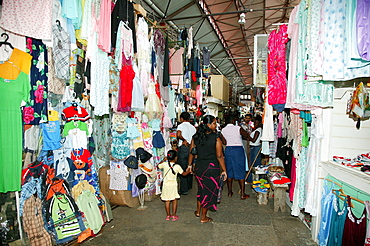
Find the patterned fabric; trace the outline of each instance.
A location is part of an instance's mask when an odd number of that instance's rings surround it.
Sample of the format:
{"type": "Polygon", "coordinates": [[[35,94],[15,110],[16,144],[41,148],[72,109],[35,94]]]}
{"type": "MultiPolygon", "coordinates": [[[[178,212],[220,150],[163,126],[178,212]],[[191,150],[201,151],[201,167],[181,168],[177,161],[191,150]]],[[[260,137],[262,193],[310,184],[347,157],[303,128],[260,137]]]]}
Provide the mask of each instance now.
{"type": "Polygon", "coordinates": [[[31,180],[22,186],[21,194],[20,199],[20,206],[19,213],[21,217],[23,214],[23,209],[25,201],[30,198],[33,194],[37,194],[38,198],[42,199],[41,186],[41,178],[35,179],[32,177],[31,176],[31,180]]]}
{"type": "Polygon", "coordinates": [[[45,217],[48,224],[48,229],[54,233],[56,240],[57,244],[65,243],[66,242],[71,241],[74,237],[79,235],[85,228],[82,222],[81,216],[77,206],[71,196],[64,194],[55,194],[50,200],[49,202],[45,204],[46,213],[45,217]]]}
{"type": "Polygon", "coordinates": [[[117,159],[123,159],[130,155],[130,147],[129,140],[127,137],[127,133],[125,132],[121,134],[120,134],[115,131],[113,131],[112,134],[112,138],[111,153],[112,157],[116,158],[117,159]]]}
{"type": "Polygon", "coordinates": [[[53,25],[52,29],[53,33],[53,55],[56,72],[56,76],[61,79],[69,80],[70,78],[69,68],[70,64],[70,39],[68,34],[61,26],[56,24],[57,25],[53,25]]]}
{"type": "Polygon", "coordinates": [[[202,151],[198,152],[198,156],[195,165],[195,175],[198,182],[198,187],[197,200],[201,202],[201,206],[207,209],[217,210],[217,200],[219,187],[220,171],[220,167],[216,155],[215,144],[216,146],[216,133],[210,133],[207,139],[202,146],[199,141],[195,141],[197,147],[202,149],[202,151]]]}
{"type": "Polygon", "coordinates": [[[47,91],[48,71],[47,48],[43,42],[35,39],[27,38],[27,52],[32,55],[32,60],[30,78],[31,85],[30,98],[30,102],[26,104],[26,107],[32,107],[34,111],[34,119],[28,124],[37,125],[41,122],[48,122],[47,113],[47,91]]]}
{"type": "Polygon", "coordinates": [[[268,40],[268,47],[269,51],[268,60],[268,102],[270,105],[277,104],[284,104],[286,101],[286,61],[285,57],[286,51],[286,44],[288,40],[287,29],[287,25],[281,25],[278,31],[274,30],[270,33],[268,40]]]}
{"type": "Polygon", "coordinates": [[[320,35],[320,30],[319,32],[320,25],[320,21],[321,5],[321,0],[311,0],[311,5],[309,9],[310,18],[309,23],[310,30],[310,34],[307,45],[308,58],[307,63],[307,75],[312,76],[316,75],[321,74],[322,64],[322,54],[319,49],[320,35]]]}
{"type": "Polygon", "coordinates": [[[92,49],[88,49],[86,56],[90,58],[91,64],[91,71],[93,71],[91,74],[90,100],[90,104],[94,107],[94,111],[95,115],[100,116],[107,114],[109,114],[109,79],[109,73],[110,61],[108,58],[107,53],[104,52],[97,47],[96,34],[94,34],[93,38],[89,39],[89,47],[92,47],[92,49]]]}
{"type": "Polygon", "coordinates": [[[48,62],[49,70],[48,68],[49,73],[48,80],[48,87],[49,91],[54,93],[56,94],[63,95],[64,93],[66,84],[65,84],[64,80],[58,78],[55,74],[55,68],[53,54],[53,49],[50,47],[48,47],[48,62]]]}
{"type": "Polygon", "coordinates": [[[25,36],[34,37],[32,38],[51,40],[51,32],[50,23],[52,23],[52,17],[53,1],[36,0],[22,1],[22,5],[20,2],[11,0],[4,0],[2,3],[2,16],[0,22],[0,26],[9,31],[25,36]]]}
{"type": "Polygon", "coordinates": [[[127,167],[124,163],[123,161],[111,161],[110,166],[109,173],[108,173],[110,177],[109,189],[114,190],[128,190],[128,184],[127,179],[128,181],[129,173],[127,167]]]}
{"type": "Polygon", "coordinates": [[[112,95],[111,100],[111,108],[112,108],[114,112],[119,112],[117,111],[118,103],[119,85],[120,79],[119,75],[119,71],[112,57],[109,57],[110,61],[109,76],[110,85],[109,86],[109,93],[112,95]]]}
{"type": "Polygon", "coordinates": [[[51,246],[52,244],[51,237],[45,229],[44,227],[44,223],[42,215],[42,204],[41,199],[37,197],[32,196],[26,200],[24,204],[23,221],[23,228],[27,235],[29,242],[31,246],[51,246]]]}
{"type": "MultiPolygon", "coordinates": [[[[347,50],[348,39],[346,39],[348,30],[346,26],[349,16],[347,12],[347,6],[349,1],[335,0],[324,0],[324,11],[325,15],[324,22],[324,44],[323,55],[324,59],[323,68],[323,79],[336,81],[341,80],[348,80],[359,77],[370,77],[370,69],[368,66],[355,69],[347,69],[347,61],[343,57],[347,50]]],[[[356,36],[353,32],[351,35],[356,36]]]]}

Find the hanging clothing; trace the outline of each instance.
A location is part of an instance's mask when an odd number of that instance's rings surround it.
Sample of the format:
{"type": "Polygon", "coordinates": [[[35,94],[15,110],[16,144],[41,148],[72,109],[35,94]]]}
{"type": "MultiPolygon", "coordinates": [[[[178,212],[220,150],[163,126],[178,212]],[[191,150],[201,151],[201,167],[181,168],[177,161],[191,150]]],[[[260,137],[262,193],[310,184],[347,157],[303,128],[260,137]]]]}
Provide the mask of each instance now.
{"type": "Polygon", "coordinates": [[[181,47],[177,49],[172,48],[171,50],[170,48],[170,79],[172,84],[174,88],[182,89],[183,87],[183,82],[184,84],[183,77],[184,70],[183,57],[184,49],[185,48],[181,47]]]}
{"type": "Polygon", "coordinates": [[[144,97],[140,80],[139,73],[140,75],[139,70],[136,64],[134,62],[133,66],[133,70],[135,74],[133,81],[132,97],[131,110],[137,112],[137,111],[141,112],[144,111],[145,107],[144,102],[144,97]]]}
{"type": "Polygon", "coordinates": [[[27,105],[27,107],[32,107],[34,111],[34,118],[29,124],[37,125],[43,122],[48,122],[47,113],[47,91],[48,71],[47,48],[43,42],[39,40],[27,38],[27,42],[30,46],[27,46],[29,52],[32,57],[32,60],[30,76],[31,89],[30,94],[30,101],[27,105]]]}
{"type": "Polygon", "coordinates": [[[53,56],[55,68],[55,72],[56,76],[60,79],[69,80],[70,78],[70,39],[68,34],[60,25],[56,24],[52,26],[53,36],[53,56]]]}
{"type": "MultiPolygon", "coordinates": [[[[345,221],[343,234],[342,245],[344,246],[363,245],[365,241],[366,233],[366,208],[365,206],[362,214],[361,214],[359,218],[354,215],[351,207],[349,206],[347,207],[348,211],[348,214],[345,221]]],[[[349,205],[351,204],[351,200],[350,196],[347,196],[348,203],[349,205]]]]}
{"type": "Polygon", "coordinates": [[[109,114],[109,86],[110,82],[108,78],[109,78],[109,73],[110,61],[107,54],[97,47],[97,34],[95,33],[89,40],[89,48],[86,55],[91,61],[91,71],[94,71],[91,74],[90,97],[90,103],[94,108],[94,114],[98,116],[109,114]]]}
{"type": "Polygon", "coordinates": [[[55,150],[60,148],[61,147],[60,140],[61,140],[60,133],[60,122],[61,121],[58,120],[54,121],[50,121],[47,123],[41,123],[40,126],[42,130],[43,140],[43,145],[42,150],[55,150]]]}
{"type": "Polygon", "coordinates": [[[124,161],[111,161],[110,163],[109,176],[110,176],[109,189],[114,190],[128,190],[128,184],[127,179],[128,181],[129,173],[127,167],[124,163],[124,161]]]}
{"type": "MultiPolygon", "coordinates": [[[[324,34],[325,34],[323,54],[324,59],[323,68],[323,79],[335,81],[342,80],[348,80],[360,77],[370,77],[370,66],[361,67],[354,69],[347,69],[347,61],[342,57],[347,51],[347,46],[348,42],[346,38],[348,31],[346,27],[349,16],[347,12],[347,7],[348,1],[334,0],[336,1],[324,0],[324,5],[323,10],[325,18],[324,21],[324,34]]],[[[359,42],[361,42],[363,32],[358,29],[357,37],[359,42]]],[[[362,1],[359,1],[357,5],[366,9],[366,6],[361,5],[362,1]]],[[[356,9],[362,13],[367,13],[360,9],[356,9]]],[[[360,28],[366,32],[366,28],[360,28]]],[[[351,36],[356,36],[352,32],[351,36]]],[[[364,14],[364,17],[369,15],[364,14]]],[[[360,54],[361,56],[361,51],[359,49],[360,54]]]]}
{"type": "Polygon", "coordinates": [[[286,100],[286,61],[285,57],[286,51],[286,44],[288,40],[287,25],[284,24],[280,26],[279,30],[273,30],[270,34],[268,38],[268,48],[269,52],[268,59],[268,102],[270,105],[275,104],[285,104],[286,100]]]}
{"type": "Polygon", "coordinates": [[[61,244],[72,240],[76,236],[86,229],[78,212],[78,208],[75,202],[71,196],[64,194],[55,194],[45,206],[46,210],[46,216],[45,214],[48,229],[52,231],[55,237],[57,244],[61,244]]]}
{"type": "Polygon", "coordinates": [[[304,208],[305,206],[305,212],[309,213],[313,216],[317,216],[317,197],[318,191],[317,193],[318,181],[318,167],[321,162],[320,152],[321,148],[321,141],[324,137],[323,127],[322,110],[317,110],[313,116],[311,125],[310,138],[310,143],[308,148],[306,172],[305,185],[306,194],[304,208]]]}
{"type": "Polygon", "coordinates": [[[129,26],[132,31],[133,35],[133,49],[135,54],[137,52],[136,31],[135,22],[134,7],[132,2],[124,0],[117,0],[115,5],[111,14],[111,41],[112,47],[116,47],[117,32],[120,21],[124,21],[123,22],[127,21],[129,26]]]}
{"type": "Polygon", "coordinates": [[[123,159],[130,155],[130,149],[129,140],[127,137],[127,133],[125,132],[121,134],[115,131],[113,131],[112,134],[112,138],[111,153],[112,157],[116,158],[117,159],[123,159]]]}
{"type": "Polygon", "coordinates": [[[333,246],[342,245],[342,241],[344,225],[347,215],[347,208],[348,204],[346,198],[344,201],[342,209],[339,208],[339,201],[337,197],[339,196],[339,191],[334,191],[336,192],[336,196],[334,196],[333,207],[332,215],[330,223],[330,228],[329,237],[327,245],[329,246],[333,246]]]}
{"type": "Polygon", "coordinates": [[[162,85],[164,86],[168,86],[170,83],[170,72],[169,68],[170,64],[169,57],[169,51],[170,53],[168,46],[168,34],[165,39],[165,44],[163,66],[163,80],[162,85]]]}
{"type": "MultiPolygon", "coordinates": [[[[20,108],[22,100],[28,102],[30,95],[30,86],[29,75],[32,57],[28,54],[16,48],[14,48],[9,59],[0,65],[0,145],[1,150],[0,159],[0,192],[4,193],[10,191],[19,191],[21,187],[21,183],[20,179],[22,167],[22,121],[20,108]]],[[[33,108],[29,107],[24,109],[24,118],[28,123],[32,121],[34,117],[33,108]]]]}
{"type": "Polygon", "coordinates": [[[94,193],[89,190],[83,190],[81,194],[77,197],[76,203],[81,212],[83,212],[86,219],[88,223],[90,229],[96,234],[99,232],[103,225],[104,224],[100,209],[99,208],[99,202],[94,193]]]}
{"type": "Polygon", "coordinates": [[[111,107],[114,113],[118,112],[117,110],[118,104],[119,90],[120,76],[119,78],[120,71],[119,71],[117,66],[115,63],[114,58],[113,60],[110,56],[109,59],[110,59],[109,76],[110,83],[109,88],[109,92],[111,95],[111,107]]]}
{"type": "Polygon", "coordinates": [[[162,106],[160,100],[157,95],[155,91],[155,85],[154,83],[150,83],[148,89],[148,97],[145,106],[145,111],[148,115],[149,118],[153,118],[157,113],[162,113],[163,111],[162,106]]]}
{"type": "Polygon", "coordinates": [[[133,81],[135,77],[135,73],[132,66],[130,65],[126,65],[122,67],[120,74],[120,78],[121,80],[120,85],[119,98],[118,107],[118,111],[123,112],[127,112],[131,111],[132,96],[133,82],[133,81]]]}
{"type": "Polygon", "coordinates": [[[24,205],[23,220],[22,219],[24,232],[27,234],[28,239],[31,246],[52,246],[52,240],[50,235],[44,227],[44,223],[42,209],[42,202],[40,198],[32,196],[25,201],[24,205]]]}
{"type": "Polygon", "coordinates": [[[19,2],[11,0],[4,0],[2,3],[2,14],[0,22],[0,26],[6,30],[25,36],[31,37],[37,39],[43,39],[50,40],[52,36],[52,31],[50,27],[50,23],[52,23],[52,19],[53,1],[48,1],[32,0],[23,2],[20,5],[19,2]]]}
{"type": "MultiPolygon", "coordinates": [[[[111,15],[112,1],[110,0],[101,0],[100,3],[99,17],[97,22],[98,36],[98,47],[103,51],[109,53],[111,52],[111,19],[111,15]]],[[[75,28],[78,29],[80,28],[75,28]]]]}
{"type": "Polygon", "coordinates": [[[335,195],[332,192],[333,184],[335,183],[330,183],[330,188],[325,179],[325,185],[324,183],[321,201],[321,217],[320,228],[318,234],[319,245],[322,246],[326,246],[328,242],[329,235],[330,229],[330,223],[332,215],[333,205],[335,195]]]}
{"type": "MultiPolygon", "coordinates": [[[[370,246],[370,226],[369,227],[368,225],[365,239],[365,243],[364,246],[370,246]]],[[[365,206],[367,211],[367,219],[370,220],[370,201],[364,201],[365,206]]]]}

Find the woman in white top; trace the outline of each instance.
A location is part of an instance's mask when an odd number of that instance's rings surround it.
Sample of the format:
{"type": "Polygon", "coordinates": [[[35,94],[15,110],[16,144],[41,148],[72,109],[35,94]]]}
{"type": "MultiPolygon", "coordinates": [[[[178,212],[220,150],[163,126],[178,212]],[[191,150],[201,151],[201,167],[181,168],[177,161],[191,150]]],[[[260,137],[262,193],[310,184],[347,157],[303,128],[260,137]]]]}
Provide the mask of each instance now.
{"type": "MultiPolygon", "coordinates": [[[[262,126],[262,117],[259,115],[257,115],[254,120],[254,129],[250,134],[251,139],[250,142],[250,154],[251,168],[256,166],[261,165],[261,146],[262,126]]],[[[247,179],[247,182],[252,182],[252,177],[250,174],[247,179]]]]}

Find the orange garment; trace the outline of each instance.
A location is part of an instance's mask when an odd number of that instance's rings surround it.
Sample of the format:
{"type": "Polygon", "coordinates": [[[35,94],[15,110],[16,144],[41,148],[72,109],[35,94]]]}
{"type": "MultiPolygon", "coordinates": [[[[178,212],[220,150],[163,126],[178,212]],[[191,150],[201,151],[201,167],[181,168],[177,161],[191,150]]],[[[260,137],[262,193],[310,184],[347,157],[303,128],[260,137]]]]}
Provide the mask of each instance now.
{"type": "Polygon", "coordinates": [[[68,190],[67,189],[69,188],[67,188],[65,180],[61,179],[54,179],[56,180],[52,180],[52,182],[48,188],[47,189],[47,193],[45,199],[47,201],[52,198],[54,194],[59,193],[65,194],[69,194],[68,190]]]}
{"type": "Polygon", "coordinates": [[[0,77],[5,79],[14,80],[19,76],[20,72],[23,72],[28,75],[30,72],[31,62],[32,56],[29,54],[16,48],[14,48],[12,53],[9,59],[2,64],[0,64],[0,77]]]}

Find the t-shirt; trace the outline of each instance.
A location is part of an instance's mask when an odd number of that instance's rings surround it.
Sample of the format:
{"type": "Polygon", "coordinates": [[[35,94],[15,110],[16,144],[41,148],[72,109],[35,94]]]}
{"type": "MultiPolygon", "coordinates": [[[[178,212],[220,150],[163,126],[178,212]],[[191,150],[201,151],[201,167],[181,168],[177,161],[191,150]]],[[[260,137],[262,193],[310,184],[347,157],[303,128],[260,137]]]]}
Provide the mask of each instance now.
{"type": "Polygon", "coordinates": [[[240,133],[240,126],[237,126],[232,124],[228,124],[225,128],[222,129],[222,134],[226,140],[227,142],[226,146],[243,146],[242,139],[240,133]]]}
{"type": "MultiPolygon", "coordinates": [[[[181,131],[182,136],[183,136],[188,143],[190,143],[193,136],[196,132],[196,131],[195,127],[188,122],[183,122],[178,126],[177,131],[181,131]]],[[[181,140],[179,140],[179,145],[177,146],[181,146],[183,141],[181,140]]]]}
{"type": "Polygon", "coordinates": [[[259,136],[258,137],[254,143],[251,140],[250,142],[250,146],[259,146],[261,143],[261,139],[260,141],[262,134],[262,129],[263,128],[259,127],[250,134],[251,138],[254,138],[254,134],[255,136],[256,132],[259,132],[259,136]]]}

